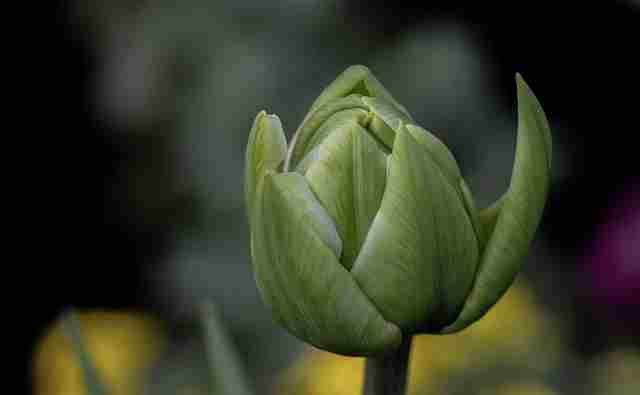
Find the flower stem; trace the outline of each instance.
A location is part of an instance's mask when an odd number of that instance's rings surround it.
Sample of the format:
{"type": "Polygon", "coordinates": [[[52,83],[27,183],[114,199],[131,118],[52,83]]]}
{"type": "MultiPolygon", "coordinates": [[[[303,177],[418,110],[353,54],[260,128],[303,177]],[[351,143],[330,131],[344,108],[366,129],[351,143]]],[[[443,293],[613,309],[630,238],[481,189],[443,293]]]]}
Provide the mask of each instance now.
{"type": "Polygon", "coordinates": [[[411,343],[412,336],[403,337],[402,342],[398,348],[391,352],[375,358],[367,358],[365,372],[365,381],[363,391],[363,395],[404,395],[406,392],[406,387],[408,372],[411,343]]]}

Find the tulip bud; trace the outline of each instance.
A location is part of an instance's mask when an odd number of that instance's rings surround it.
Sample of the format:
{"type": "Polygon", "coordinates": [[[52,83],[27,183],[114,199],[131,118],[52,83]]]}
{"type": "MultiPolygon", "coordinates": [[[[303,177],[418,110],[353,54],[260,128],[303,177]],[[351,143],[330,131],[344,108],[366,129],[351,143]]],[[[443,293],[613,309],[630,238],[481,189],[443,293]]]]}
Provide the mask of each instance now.
{"type": "Polygon", "coordinates": [[[279,117],[262,112],[255,118],[246,152],[245,189],[250,227],[252,261],[258,289],[276,320],[297,337],[320,348],[340,354],[371,356],[396,348],[402,337],[422,333],[452,333],[463,329],[484,315],[511,285],[540,220],[548,189],[551,161],[551,139],[547,121],[541,106],[520,75],[516,75],[519,122],[515,162],[509,190],[492,206],[479,211],[450,151],[438,138],[415,123],[409,114],[364,66],[352,66],[341,75],[315,100],[288,147],[279,117]]]}

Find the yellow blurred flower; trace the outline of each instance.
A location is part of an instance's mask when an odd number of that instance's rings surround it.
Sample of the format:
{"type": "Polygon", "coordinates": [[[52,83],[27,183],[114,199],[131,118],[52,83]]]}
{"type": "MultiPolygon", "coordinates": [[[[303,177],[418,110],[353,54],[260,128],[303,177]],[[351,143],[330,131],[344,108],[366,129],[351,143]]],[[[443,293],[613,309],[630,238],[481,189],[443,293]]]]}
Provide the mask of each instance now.
{"type": "Polygon", "coordinates": [[[596,395],[634,395],[640,393],[640,350],[629,348],[622,348],[610,352],[594,359],[591,363],[589,376],[592,378],[592,386],[596,395]]]}
{"type": "MultiPolygon", "coordinates": [[[[498,364],[527,369],[542,368],[552,369],[561,348],[561,339],[555,324],[540,308],[532,291],[523,280],[518,280],[486,316],[466,330],[453,335],[423,335],[414,337],[411,355],[409,379],[409,394],[430,393],[426,388],[432,388],[431,393],[438,393],[434,390],[444,385],[449,375],[462,373],[469,369],[480,368],[498,364]]],[[[284,395],[291,394],[318,395],[331,394],[338,395],[359,393],[363,383],[364,359],[340,356],[309,347],[285,373],[277,385],[275,393],[284,395]]]]}
{"type": "MultiPolygon", "coordinates": [[[[130,313],[95,311],[77,313],[85,348],[97,370],[101,379],[113,395],[137,395],[141,393],[142,378],[146,371],[159,356],[165,342],[165,338],[158,322],[145,315],[130,313]]],[[[79,365],[70,343],[59,321],[53,325],[38,342],[34,350],[33,364],[34,395],[86,395],[79,365]]]]}
{"type": "Polygon", "coordinates": [[[480,391],[480,395],[557,395],[559,394],[548,386],[538,382],[532,381],[530,382],[523,382],[505,383],[489,389],[480,391]]]}

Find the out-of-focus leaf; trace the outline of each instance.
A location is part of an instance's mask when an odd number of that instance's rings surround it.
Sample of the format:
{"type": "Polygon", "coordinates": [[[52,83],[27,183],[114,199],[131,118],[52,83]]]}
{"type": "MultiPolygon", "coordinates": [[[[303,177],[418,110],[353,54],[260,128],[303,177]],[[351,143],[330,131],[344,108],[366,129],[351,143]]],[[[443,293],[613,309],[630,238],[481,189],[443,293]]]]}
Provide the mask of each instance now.
{"type": "Polygon", "coordinates": [[[234,348],[221,323],[215,307],[212,303],[205,303],[202,307],[201,316],[202,326],[208,359],[210,375],[210,383],[212,391],[211,395],[253,395],[254,393],[250,388],[248,379],[234,348]]]}
{"type": "Polygon", "coordinates": [[[72,311],[67,313],[63,320],[63,328],[72,345],[72,349],[76,356],[82,373],[83,380],[87,390],[88,395],[109,395],[106,387],[99,377],[95,366],[86,350],[82,336],[80,324],[75,312],[72,311]]]}

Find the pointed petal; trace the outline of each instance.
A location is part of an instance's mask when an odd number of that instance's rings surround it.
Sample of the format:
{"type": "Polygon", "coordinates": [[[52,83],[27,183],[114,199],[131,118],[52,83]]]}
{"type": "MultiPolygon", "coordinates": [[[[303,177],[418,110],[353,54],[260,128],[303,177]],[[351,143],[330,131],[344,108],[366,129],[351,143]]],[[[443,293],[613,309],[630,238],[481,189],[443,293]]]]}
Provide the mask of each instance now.
{"type": "Polygon", "coordinates": [[[257,219],[257,225],[261,230],[254,235],[257,254],[254,258],[254,268],[259,289],[274,315],[287,329],[301,339],[325,350],[348,355],[372,355],[396,347],[402,338],[399,328],[385,320],[358,287],[351,275],[337,260],[340,253],[337,243],[337,233],[329,217],[314,196],[302,175],[295,173],[287,173],[266,176],[263,194],[263,206],[257,219]]]}
{"type": "Polygon", "coordinates": [[[245,178],[244,182],[246,206],[250,224],[250,228],[253,228],[253,220],[256,197],[262,183],[264,175],[267,171],[275,171],[284,160],[286,153],[286,139],[279,118],[275,115],[268,115],[265,111],[261,111],[255,118],[249,137],[245,157],[245,178]]]}
{"type": "MultiPolygon", "coordinates": [[[[365,108],[361,100],[362,96],[380,98],[391,103],[394,108],[411,120],[408,111],[400,104],[392,96],[375,77],[367,67],[360,65],[355,65],[348,68],[329,85],[323,91],[315,101],[293,137],[285,166],[285,169],[293,169],[302,158],[306,150],[308,140],[318,127],[323,118],[327,118],[327,112],[335,113],[340,110],[330,109],[337,104],[333,102],[343,103],[342,108],[348,108],[349,100],[359,102],[358,106],[353,107],[365,108]],[[324,112],[324,115],[318,114],[324,112]]],[[[393,146],[389,143],[388,147],[393,146]]]]}
{"type": "Polygon", "coordinates": [[[425,129],[415,125],[406,125],[407,129],[418,143],[422,144],[428,151],[431,155],[432,159],[436,163],[447,180],[454,189],[458,190],[460,181],[462,178],[460,170],[455,159],[450,151],[443,142],[434,135],[425,129]]]}
{"type": "Polygon", "coordinates": [[[350,128],[355,124],[360,124],[364,123],[367,117],[367,113],[364,109],[359,108],[355,109],[347,109],[336,113],[325,121],[312,136],[305,148],[305,155],[316,147],[326,139],[328,135],[334,132],[335,130],[343,128],[350,128]]]}
{"type": "Polygon", "coordinates": [[[385,318],[397,324],[403,329],[413,333],[433,329],[451,322],[457,315],[471,286],[477,262],[477,241],[469,218],[457,191],[449,184],[428,150],[413,137],[404,127],[398,130],[390,160],[389,173],[382,204],[354,266],[352,272],[365,294],[373,301],[385,318]]]}
{"type": "Polygon", "coordinates": [[[312,105],[310,112],[314,111],[321,106],[334,99],[347,96],[353,93],[371,97],[379,97],[391,102],[399,109],[408,116],[409,114],[405,108],[392,97],[392,96],[376,78],[366,66],[359,65],[355,65],[349,67],[330,84],[319,96],[312,105]]]}
{"type": "Polygon", "coordinates": [[[495,205],[481,213],[481,221],[486,230],[491,231],[473,288],[462,312],[454,324],[444,331],[453,332],[463,329],[478,319],[495,304],[512,283],[526,254],[541,217],[549,188],[551,164],[551,137],[548,123],[540,104],[521,76],[517,74],[516,78],[518,98],[518,133],[515,160],[510,186],[504,197],[495,205]]]}
{"type": "MultiPolygon", "coordinates": [[[[322,126],[340,112],[359,109],[363,110],[367,109],[362,100],[361,95],[352,95],[347,97],[334,100],[319,108],[315,111],[309,113],[295,134],[291,142],[287,156],[287,161],[285,164],[285,170],[294,169],[310,149],[309,144],[322,126]]],[[[358,119],[364,119],[367,113],[363,112],[358,119]]],[[[340,116],[333,121],[339,124],[340,116]]]]}
{"type": "Polygon", "coordinates": [[[480,230],[478,214],[472,194],[463,178],[456,160],[451,152],[442,141],[430,132],[420,126],[414,125],[407,125],[406,127],[413,137],[427,149],[443,174],[452,187],[458,192],[460,199],[464,202],[464,206],[468,215],[471,220],[475,233],[479,240],[480,234],[480,230]]]}
{"type": "Polygon", "coordinates": [[[349,124],[344,124],[327,137],[314,153],[315,161],[306,171],[305,176],[313,192],[335,223],[344,244],[343,252],[340,261],[347,269],[351,268],[358,253],[380,204],[384,190],[386,174],[386,156],[378,147],[377,143],[357,122],[353,121],[349,124]]]}

